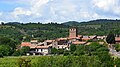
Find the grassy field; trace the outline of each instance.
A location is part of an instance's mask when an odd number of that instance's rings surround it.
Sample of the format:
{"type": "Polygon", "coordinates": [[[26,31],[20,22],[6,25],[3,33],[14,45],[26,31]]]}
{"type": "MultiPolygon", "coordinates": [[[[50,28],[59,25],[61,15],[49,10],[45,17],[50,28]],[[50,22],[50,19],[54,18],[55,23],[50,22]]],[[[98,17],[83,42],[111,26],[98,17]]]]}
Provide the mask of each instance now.
{"type": "MultiPolygon", "coordinates": [[[[28,62],[28,65],[33,65],[31,64],[34,63],[38,60],[37,59],[41,57],[42,56],[22,56],[20,57],[21,56],[17,57],[10,56],[12,57],[8,57],[0,58],[0,67],[20,67],[21,64],[22,67],[26,67],[25,64],[26,66],[25,62],[29,61],[31,62],[28,62]]],[[[33,66],[30,66],[31,67],[33,66]]],[[[29,66],[28,66],[28,67],[29,67],[29,66]]]]}
{"type": "Polygon", "coordinates": [[[110,59],[107,61],[102,61],[96,56],[87,56],[83,55],[85,56],[30,56],[14,57],[8,57],[0,58],[0,67],[114,67],[114,65],[115,65],[119,67],[119,63],[118,61],[120,60],[116,61],[118,62],[114,64],[114,63],[112,59],[110,61],[110,59]]]}
{"type": "Polygon", "coordinates": [[[0,67],[18,67],[17,60],[19,58],[0,58],[0,67]]]}
{"type": "Polygon", "coordinates": [[[100,66],[100,63],[96,57],[92,56],[91,57],[89,56],[90,57],[86,56],[32,56],[28,57],[10,57],[0,58],[0,67],[20,67],[21,64],[21,67],[95,67],[100,66]]]}

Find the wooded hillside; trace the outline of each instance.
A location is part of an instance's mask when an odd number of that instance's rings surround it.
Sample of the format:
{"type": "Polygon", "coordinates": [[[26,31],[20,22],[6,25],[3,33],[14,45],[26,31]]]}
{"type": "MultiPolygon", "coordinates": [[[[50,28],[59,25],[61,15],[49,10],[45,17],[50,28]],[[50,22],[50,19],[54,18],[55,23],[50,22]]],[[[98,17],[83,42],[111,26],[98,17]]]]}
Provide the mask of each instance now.
{"type": "Polygon", "coordinates": [[[78,34],[89,35],[106,35],[111,31],[115,33],[116,34],[120,34],[120,20],[113,20],[99,19],[101,20],[96,20],[85,22],[81,22],[71,21],[60,24],[54,23],[43,24],[41,23],[25,23],[27,24],[13,22],[4,24],[2,25],[0,25],[0,36],[6,36],[15,40],[18,42],[23,41],[21,40],[28,41],[31,39],[36,38],[41,40],[39,41],[42,41],[46,39],[53,39],[61,37],[67,37],[69,33],[68,29],[72,27],[74,27],[78,28],[78,34]],[[23,38],[24,36],[24,40],[23,38]]]}

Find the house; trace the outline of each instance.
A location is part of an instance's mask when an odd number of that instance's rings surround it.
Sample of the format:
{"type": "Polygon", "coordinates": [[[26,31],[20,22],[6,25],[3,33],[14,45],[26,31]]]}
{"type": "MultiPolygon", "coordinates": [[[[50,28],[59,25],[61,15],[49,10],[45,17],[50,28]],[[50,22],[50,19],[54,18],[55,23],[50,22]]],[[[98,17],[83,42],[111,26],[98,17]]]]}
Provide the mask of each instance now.
{"type": "Polygon", "coordinates": [[[22,42],[21,44],[21,48],[24,46],[29,46],[30,47],[30,51],[28,51],[27,55],[46,55],[50,54],[51,50],[51,47],[50,46],[46,46],[42,45],[44,46],[38,45],[35,44],[34,46],[32,42],[32,45],[31,42],[22,42]]]}
{"type": "Polygon", "coordinates": [[[55,40],[54,40],[52,44],[52,47],[58,49],[64,49],[69,50],[70,44],[69,45],[68,41],[69,43],[68,38],[59,38],[55,40]]]}
{"type": "Polygon", "coordinates": [[[120,37],[115,37],[115,39],[116,43],[120,44],[120,37]]]}
{"type": "Polygon", "coordinates": [[[47,46],[31,46],[30,49],[29,53],[33,55],[47,55],[51,53],[51,47],[47,46]]]}
{"type": "Polygon", "coordinates": [[[91,39],[92,38],[82,38],[82,41],[87,41],[91,39]]]}

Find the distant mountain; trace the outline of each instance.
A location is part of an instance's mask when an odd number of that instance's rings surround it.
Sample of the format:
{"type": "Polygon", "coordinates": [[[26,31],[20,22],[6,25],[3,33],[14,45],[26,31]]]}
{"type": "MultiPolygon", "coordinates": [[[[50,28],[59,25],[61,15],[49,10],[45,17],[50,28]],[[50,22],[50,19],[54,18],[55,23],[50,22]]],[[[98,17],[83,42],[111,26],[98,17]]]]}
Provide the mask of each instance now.
{"type": "Polygon", "coordinates": [[[114,22],[120,22],[120,20],[115,19],[117,20],[109,19],[99,19],[95,20],[87,21],[89,22],[94,22],[101,23],[114,22]]]}
{"type": "Polygon", "coordinates": [[[22,24],[20,22],[9,22],[5,24],[9,25],[11,25],[22,24]]]}
{"type": "Polygon", "coordinates": [[[115,19],[117,20],[105,19],[96,19],[98,20],[93,20],[85,22],[83,22],[71,21],[63,23],[64,25],[68,25],[73,27],[77,27],[78,29],[78,34],[89,35],[106,35],[111,31],[116,34],[119,34],[120,36],[120,28],[119,30],[120,26],[120,20],[115,19]]]}
{"type": "Polygon", "coordinates": [[[106,23],[110,23],[115,22],[113,23],[118,22],[120,22],[120,20],[115,19],[117,20],[107,19],[96,19],[98,20],[93,20],[85,22],[72,21],[70,21],[62,23],[64,25],[75,26],[81,24],[97,24],[104,23],[102,24],[106,23]]]}
{"type": "Polygon", "coordinates": [[[62,23],[63,25],[67,25],[71,26],[75,25],[75,26],[79,24],[79,22],[75,21],[70,21],[62,23]]]}

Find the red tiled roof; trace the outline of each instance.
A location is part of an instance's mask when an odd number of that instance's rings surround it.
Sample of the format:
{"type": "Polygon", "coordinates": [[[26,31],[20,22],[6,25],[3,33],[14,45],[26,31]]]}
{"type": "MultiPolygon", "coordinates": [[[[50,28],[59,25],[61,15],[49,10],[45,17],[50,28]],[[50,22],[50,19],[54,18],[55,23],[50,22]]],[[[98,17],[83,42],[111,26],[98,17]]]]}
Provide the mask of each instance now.
{"type": "Polygon", "coordinates": [[[69,37],[69,39],[73,39],[77,37],[69,37]]]}
{"type": "Polygon", "coordinates": [[[90,38],[83,38],[81,39],[86,41],[92,39],[90,38]]]}
{"type": "Polygon", "coordinates": [[[41,48],[46,49],[44,48],[49,48],[49,46],[36,46],[36,48],[41,48]]]}
{"type": "Polygon", "coordinates": [[[120,37],[115,37],[115,41],[120,41],[120,37]]]}
{"type": "Polygon", "coordinates": [[[82,37],[68,37],[68,39],[80,39],[82,37]]]}
{"type": "Polygon", "coordinates": [[[73,44],[85,44],[87,42],[76,41],[74,42],[71,43],[73,44]]]}
{"type": "Polygon", "coordinates": [[[59,38],[56,40],[67,40],[69,38],[59,38]]]}
{"type": "Polygon", "coordinates": [[[30,48],[36,48],[36,46],[30,46],[30,48]]]}
{"type": "Polygon", "coordinates": [[[49,46],[30,46],[30,48],[41,48],[42,49],[49,48],[49,46]]]}
{"type": "Polygon", "coordinates": [[[54,40],[47,40],[44,42],[52,42],[54,40]]]}
{"type": "Polygon", "coordinates": [[[23,42],[22,41],[21,46],[31,46],[31,43],[29,42],[23,42]]]}

